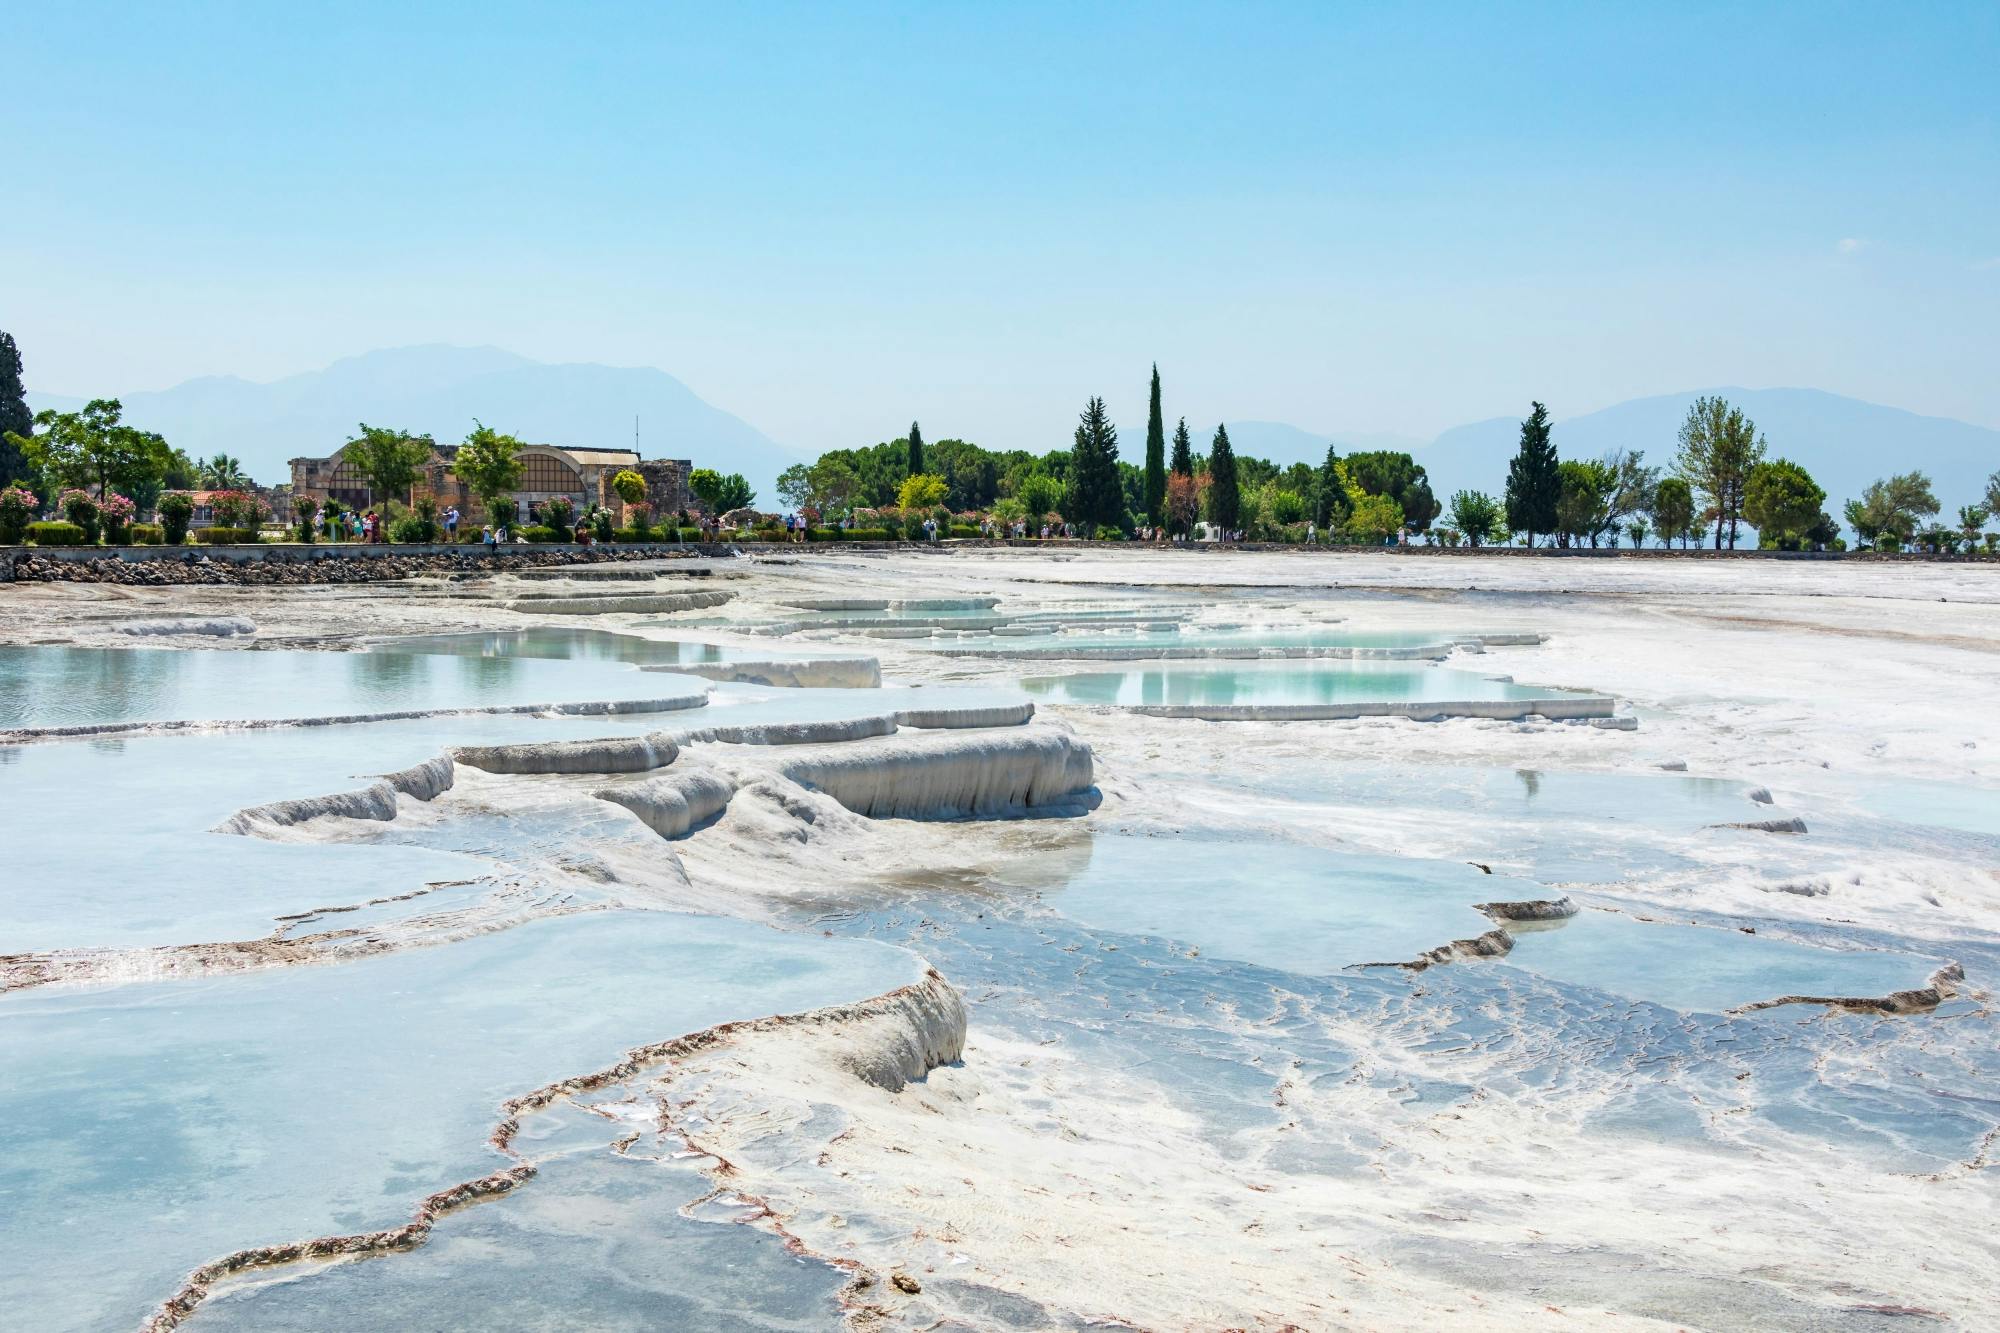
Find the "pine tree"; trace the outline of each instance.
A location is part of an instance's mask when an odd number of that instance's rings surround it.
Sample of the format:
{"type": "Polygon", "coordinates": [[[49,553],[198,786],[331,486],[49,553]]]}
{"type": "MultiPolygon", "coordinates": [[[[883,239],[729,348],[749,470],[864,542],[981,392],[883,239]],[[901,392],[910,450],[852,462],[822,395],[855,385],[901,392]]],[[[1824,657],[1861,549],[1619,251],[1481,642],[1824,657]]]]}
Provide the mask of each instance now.
{"type": "Polygon", "coordinates": [[[1557,521],[1557,503],[1560,493],[1557,453],[1552,441],[1550,421],[1545,406],[1536,400],[1529,417],[1521,423],[1519,449],[1510,464],[1506,486],[1506,514],[1509,529],[1526,532],[1531,547],[1536,535],[1554,532],[1557,521]]]}
{"type": "Polygon", "coordinates": [[[19,448],[8,442],[7,437],[10,433],[25,439],[33,433],[33,416],[25,401],[25,391],[22,376],[24,366],[12,334],[0,330],[0,487],[29,477],[31,470],[19,448]]]}
{"type": "Polygon", "coordinates": [[[1324,461],[1315,474],[1313,499],[1315,523],[1323,530],[1330,530],[1343,523],[1352,511],[1352,503],[1342,479],[1336,445],[1330,443],[1324,461]]]}
{"type": "Polygon", "coordinates": [[[1193,461],[1191,447],[1191,440],[1184,418],[1180,418],[1173,439],[1171,459],[1169,469],[1170,473],[1191,476],[1193,472],[1193,461]]]}
{"type": "Polygon", "coordinates": [[[1069,476],[1069,493],[1065,516],[1085,529],[1083,536],[1094,536],[1096,526],[1123,526],[1124,506],[1118,470],[1117,433],[1109,421],[1102,398],[1092,396],[1075,432],[1069,476]]]}
{"type": "Polygon", "coordinates": [[[1148,523],[1155,527],[1163,526],[1165,519],[1166,476],[1164,427],[1162,413],[1160,377],[1155,363],[1152,372],[1145,459],[1144,496],[1148,523]]]}
{"type": "Polygon", "coordinates": [[[924,471],[924,447],[919,425],[913,421],[908,434],[908,476],[921,475],[924,471]]]}
{"type": "Polygon", "coordinates": [[[1240,492],[1233,450],[1224,426],[1218,425],[1212,444],[1209,459],[1210,486],[1208,504],[1210,522],[1226,532],[1236,529],[1240,514],[1240,492]]]}

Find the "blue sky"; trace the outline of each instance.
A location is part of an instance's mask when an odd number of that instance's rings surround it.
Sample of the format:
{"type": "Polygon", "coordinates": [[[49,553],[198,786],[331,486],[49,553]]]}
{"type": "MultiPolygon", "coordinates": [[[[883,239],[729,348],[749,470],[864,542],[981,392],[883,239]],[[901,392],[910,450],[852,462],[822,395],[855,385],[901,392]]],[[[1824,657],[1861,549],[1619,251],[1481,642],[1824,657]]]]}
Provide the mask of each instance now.
{"type": "Polygon", "coordinates": [[[357,1],[336,6],[36,4],[9,23],[7,209],[0,213],[0,323],[22,342],[32,388],[80,395],[156,388],[207,372],[269,379],[373,348],[423,342],[494,343],[540,359],[658,365],[785,442],[814,449],[887,438],[907,423],[1004,447],[1058,447],[1086,395],[1104,393],[1121,421],[1141,421],[1148,364],[1161,363],[1171,416],[1287,420],[1314,430],[1431,433],[1543,399],[1567,416],[1643,394],[1720,384],[1809,386],[2000,427],[2000,5],[1049,5],[435,5],[357,1]]]}

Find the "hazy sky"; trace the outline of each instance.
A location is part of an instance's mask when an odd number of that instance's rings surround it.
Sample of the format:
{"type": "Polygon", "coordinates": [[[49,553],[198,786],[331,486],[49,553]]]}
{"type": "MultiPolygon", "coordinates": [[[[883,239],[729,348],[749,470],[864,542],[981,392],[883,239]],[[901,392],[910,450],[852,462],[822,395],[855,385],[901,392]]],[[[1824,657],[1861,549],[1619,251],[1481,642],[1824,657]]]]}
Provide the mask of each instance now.
{"type": "Polygon", "coordinates": [[[30,3],[6,24],[0,323],[21,340],[32,388],[84,395],[163,387],[199,373],[270,379],[372,348],[433,341],[497,344],[539,359],[658,365],[781,440],[810,450],[889,437],[907,423],[1000,446],[1060,446],[1086,395],[1104,393],[1121,422],[1142,421],[1148,363],[1161,363],[1171,417],[1286,420],[1315,430],[1434,431],[1543,400],[1568,416],[1634,396],[1718,384],[1810,386],[2000,427],[2000,4],[1447,6],[1253,5],[438,5],[351,0],[338,5],[30,3]]]}

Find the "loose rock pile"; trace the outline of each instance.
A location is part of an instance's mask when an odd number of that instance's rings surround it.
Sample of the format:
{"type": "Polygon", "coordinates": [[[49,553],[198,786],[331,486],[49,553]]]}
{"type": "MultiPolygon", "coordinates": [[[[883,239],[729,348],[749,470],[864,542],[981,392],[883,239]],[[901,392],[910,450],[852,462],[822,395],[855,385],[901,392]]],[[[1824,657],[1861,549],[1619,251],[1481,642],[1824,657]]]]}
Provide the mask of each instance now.
{"type": "Polygon", "coordinates": [[[377,582],[419,575],[482,575],[534,568],[676,558],[659,551],[610,547],[568,551],[509,550],[504,553],[459,552],[396,554],[391,547],[378,554],[314,557],[281,555],[245,563],[213,558],[194,549],[182,555],[132,562],[111,556],[86,560],[66,560],[26,552],[12,560],[11,575],[15,581],[95,583],[133,586],[339,584],[377,582]]]}

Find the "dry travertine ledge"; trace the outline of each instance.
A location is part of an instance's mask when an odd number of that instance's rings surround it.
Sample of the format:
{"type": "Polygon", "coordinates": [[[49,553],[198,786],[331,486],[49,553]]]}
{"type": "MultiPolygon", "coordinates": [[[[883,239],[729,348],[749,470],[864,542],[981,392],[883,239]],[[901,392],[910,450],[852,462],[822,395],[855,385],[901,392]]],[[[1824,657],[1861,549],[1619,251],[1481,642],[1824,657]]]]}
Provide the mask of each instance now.
{"type": "Polygon", "coordinates": [[[557,616],[592,615],[623,612],[653,614],[710,608],[722,605],[736,597],[733,591],[704,591],[672,593],[610,593],[588,596],[571,596],[538,593],[521,596],[504,603],[506,609],[522,613],[557,616]]]}
{"type": "MultiPolygon", "coordinates": [[[[424,1244],[439,1219],[462,1208],[507,1194],[533,1179],[538,1169],[513,1147],[522,1118],[568,1098],[626,1082],[647,1071],[758,1034],[782,1030],[798,1032],[825,1046],[830,1061],[870,1086],[893,1092],[960,1057],[966,1038],[966,1012],[961,997],[935,969],[925,966],[920,980],[860,1002],[791,1014],[728,1022],[631,1050],[615,1065],[548,1084],[502,1103],[502,1117],[488,1136],[489,1144],[516,1164],[477,1179],[453,1185],[425,1197],[408,1223],[389,1229],[284,1242],[239,1250],[195,1269],[142,1326],[141,1333],[171,1333],[187,1321],[219,1282],[241,1274],[303,1262],[397,1253],[424,1244]]],[[[717,1158],[712,1173],[727,1174],[728,1163],[717,1158]]]]}
{"type": "Polygon", "coordinates": [[[1730,1013],[1744,1013],[1797,1004],[1814,1005],[1853,1012],[1870,1012],[1888,1015],[1908,1015],[1929,1012],[1957,994],[1966,979],[1962,964],[1950,962],[1934,971],[1925,986],[1896,992],[1877,997],[1860,997],[1789,995],[1739,1006],[1730,1013]]]}

